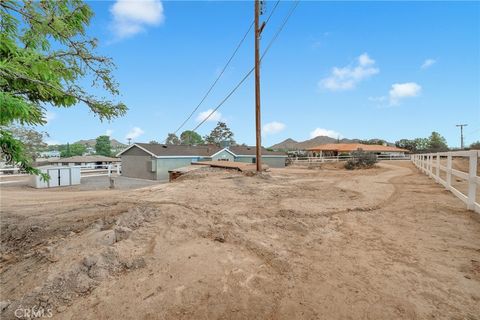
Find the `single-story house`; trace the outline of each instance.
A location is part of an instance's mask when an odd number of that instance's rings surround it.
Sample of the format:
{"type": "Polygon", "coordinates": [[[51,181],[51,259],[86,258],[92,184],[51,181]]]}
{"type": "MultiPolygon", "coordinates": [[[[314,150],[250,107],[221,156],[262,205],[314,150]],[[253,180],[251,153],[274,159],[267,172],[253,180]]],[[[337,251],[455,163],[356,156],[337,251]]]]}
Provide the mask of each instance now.
{"type": "Polygon", "coordinates": [[[105,168],[109,165],[114,164],[120,164],[121,159],[117,158],[97,155],[90,155],[86,156],[75,156],[62,158],[48,159],[46,161],[49,165],[60,166],[78,166],[90,168],[105,168]]]}
{"type": "Polygon", "coordinates": [[[308,148],[307,150],[310,156],[336,156],[342,154],[349,154],[355,151],[361,150],[367,152],[374,153],[380,155],[403,156],[410,151],[409,150],[386,145],[369,145],[358,143],[345,144],[345,143],[323,144],[312,148],[308,148]]]}
{"type": "MultiPolygon", "coordinates": [[[[231,146],[223,148],[212,145],[199,145],[195,146],[185,145],[172,145],[156,144],[136,143],[131,145],[117,155],[121,158],[122,166],[122,175],[128,177],[155,180],[168,180],[169,176],[168,171],[189,165],[193,162],[214,160],[256,163],[255,147],[241,146],[231,146]]],[[[262,147],[262,159],[263,163],[271,167],[284,167],[287,157],[286,153],[269,151],[262,147]]]]}

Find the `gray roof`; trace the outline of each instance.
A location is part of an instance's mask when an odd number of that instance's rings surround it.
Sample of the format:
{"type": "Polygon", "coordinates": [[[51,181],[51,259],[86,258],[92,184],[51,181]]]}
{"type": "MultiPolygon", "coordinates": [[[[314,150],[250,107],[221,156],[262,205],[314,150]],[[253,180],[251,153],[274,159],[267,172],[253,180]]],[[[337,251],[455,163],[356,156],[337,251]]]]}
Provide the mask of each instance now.
{"type": "MultiPolygon", "coordinates": [[[[199,145],[195,146],[187,145],[172,145],[158,144],[136,143],[135,144],[126,149],[119,154],[120,155],[127,150],[135,145],[147,151],[153,155],[159,157],[164,156],[168,156],[172,157],[177,156],[194,156],[209,157],[224,149],[214,145],[199,145]]],[[[245,146],[232,146],[227,148],[231,152],[238,156],[243,155],[256,156],[255,147],[245,146]]],[[[262,147],[262,155],[277,155],[286,156],[286,154],[282,152],[277,152],[269,151],[262,147]]]]}
{"type": "Polygon", "coordinates": [[[139,143],[135,143],[135,144],[157,156],[203,156],[208,157],[223,149],[213,145],[201,145],[197,146],[185,145],[175,145],[155,144],[139,143]]]}

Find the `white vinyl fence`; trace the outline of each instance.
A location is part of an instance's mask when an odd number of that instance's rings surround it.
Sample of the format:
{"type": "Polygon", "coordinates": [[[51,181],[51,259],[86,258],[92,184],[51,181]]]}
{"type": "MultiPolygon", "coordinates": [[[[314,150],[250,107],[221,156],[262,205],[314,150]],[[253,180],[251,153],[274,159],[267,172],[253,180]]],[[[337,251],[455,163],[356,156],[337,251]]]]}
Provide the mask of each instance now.
{"type": "MultiPolygon", "coordinates": [[[[306,165],[319,163],[332,162],[336,162],[347,161],[354,157],[350,155],[340,155],[338,156],[333,156],[311,157],[302,157],[288,158],[290,164],[295,165],[306,165]]],[[[379,154],[381,155],[376,155],[377,160],[410,160],[410,155],[385,155],[379,154]]]]}
{"type": "Polygon", "coordinates": [[[420,170],[450,191],[464,202],[466,203],[468,209],[480,213],[480,205],[478,202],[480,199],[476,199],[477,193],[477,185],[480,185],[480,178],[477,174],[478,159],[480,152],[476,150],[470,151],[446,152],[423,154],[416,154],[411,156],[412,161],[420,170]],[[469,168],[468,173],[458,170],[452,168],[453,158],[468,158],[469,168]],[[465,180],[468,184],[468,190],[467,194],[464,194],[453,186],[452,185],[452,176],[465,180]],[[441,172],[446,172],[445,181],[441,176],[441,172]],[[441,159],[446,159],[446,166],[441,164],[441,159]]]}

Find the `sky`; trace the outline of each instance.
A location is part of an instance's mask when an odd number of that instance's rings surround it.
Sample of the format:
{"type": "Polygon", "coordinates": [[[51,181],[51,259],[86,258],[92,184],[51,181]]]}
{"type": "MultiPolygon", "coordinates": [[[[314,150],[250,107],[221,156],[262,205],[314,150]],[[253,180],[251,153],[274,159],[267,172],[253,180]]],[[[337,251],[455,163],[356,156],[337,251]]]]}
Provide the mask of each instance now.
{"type": "MultiPolygon", "coordinates": [[[[302,141],[319,135],[362,139],[381,138],[392,142],[404,138],[428,137],[433,130],[444,136],[451,147],[460,146],[460,131],[456,124],[469,124],[464,129],[466,145],[480,139],[480,2],[347,2],[301,1],[262,61],[261,71],[262,145],[269,146],[288,138],[302,141]]],[[[99,39],[98,53],[111,57],[116,64],[115,77],[119,83],[121,94],[119,100],[127,104],[129,110],[125,116],[111,121],[101,122],[82,104],[67,109],[48,108],[48,124],[42,128],[50,134],[49,143],[66,143],[107,134],[123,143],[129,138],[136,142],[162,141],[181,124],[197,105],[220,72],[253,20],[253,1],[134,1],[87,1],[95,12],[87,33],[99,39]]],[[[209,133],[219,120],[225,121],[234,133],[237,143],[255,144],[255,106],[254,83],[252,74],[198,131],[202,136],[209,133]]],[[[254,65],[254,37],[251,30],[245,41],[212,92],[181,131],[193,129],[237,84],[254,65]]],[[[265,49],[282,23],[294,3],[290,1],[281,1],[261,35],[261,51],[265,49]]],[[[272,11],[276,1],[267,1],[261,19],[265,20],[272,11]]],[[[102,91],[84,80],[83,84],[92,93],[103,95],[102,91]]]]}

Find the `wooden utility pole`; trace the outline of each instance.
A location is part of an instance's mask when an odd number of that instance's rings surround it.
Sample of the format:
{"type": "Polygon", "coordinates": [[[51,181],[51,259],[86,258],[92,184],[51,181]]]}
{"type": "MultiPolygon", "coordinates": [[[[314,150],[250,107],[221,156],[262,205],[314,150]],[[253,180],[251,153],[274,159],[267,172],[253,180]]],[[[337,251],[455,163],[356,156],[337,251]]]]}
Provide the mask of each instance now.
{"type": "Polygon", "coordinates": [[[254,31],[255,37],[255,107],[256,129],[256,171],[260,173],[262,169],[261,146],[261,120],[260,97],[260,38],[261,30],[260,25],[259,21],[260,11],[260,0],[255,0],[255,20],[254,24],[255,32],[254,31]]]}
{"type": "Polygon", "coordinates": [[[463,131],[463,127],[468,126],[468,124],[459,124],[455,126],[460,127],[461,135],[461,149],[464,149],[464,142],[463,131]]]}

